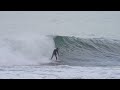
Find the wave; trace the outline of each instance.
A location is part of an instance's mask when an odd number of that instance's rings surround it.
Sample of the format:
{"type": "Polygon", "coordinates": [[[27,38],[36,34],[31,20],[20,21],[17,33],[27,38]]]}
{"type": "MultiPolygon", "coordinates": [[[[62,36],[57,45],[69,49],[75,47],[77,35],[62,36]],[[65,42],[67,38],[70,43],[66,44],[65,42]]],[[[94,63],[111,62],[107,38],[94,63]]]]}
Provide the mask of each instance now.
{"type": "Polygon", "coordinates": [[[0,65],[35,65],[48,64],[54,61],[50,60],[51,54],[52,56],[53,49],[57,47],[59,48],[59,54],[60,52],[59,60],[62,61],[58,63],[60,64],[65,65],[70,65],[77,66],[75,65],[82,66],[105,66],[120,65],[120,41],[118,40],[102,38],[84,38],[72,36],[63,36],[55,35],[57,36],[47,35],[41,35],[38,33],[26,33],[22,34],[18,33],[20,34],[4,35],[0,36],[0,65]]]}
{"type": "Polygon", "coordinates": [[[119,40],[115,40],[102,38],[82,38],[71,36],[72,37],[68,36],[55,36],[54,38],[55,46],[59,48],[60,54],[60,59],[61,59],[63,64],[74,65],[89,66],[89,65],[93,66],[100,65],[104,66],[115,65],[120,65],[120,42],[119,40]]]}

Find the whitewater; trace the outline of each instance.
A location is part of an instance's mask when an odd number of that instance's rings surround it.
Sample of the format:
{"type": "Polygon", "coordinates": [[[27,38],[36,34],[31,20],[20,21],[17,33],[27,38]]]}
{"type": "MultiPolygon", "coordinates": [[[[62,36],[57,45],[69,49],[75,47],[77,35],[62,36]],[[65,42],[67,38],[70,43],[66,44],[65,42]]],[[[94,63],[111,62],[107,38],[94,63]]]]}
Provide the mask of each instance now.
{"type": "Polygon", "coordinates": [[[1,18],[0,25],[0,79],[120,79],[120,42],[119,31],[119,16],[120,16],[118,12],[80,12],[24,12],[0,12],[0,20],[1,18]],[[52,53],[55,48],[59,48],[59,54],[58,61],[55,60],[55,57],[51,60],[52,53]]]}

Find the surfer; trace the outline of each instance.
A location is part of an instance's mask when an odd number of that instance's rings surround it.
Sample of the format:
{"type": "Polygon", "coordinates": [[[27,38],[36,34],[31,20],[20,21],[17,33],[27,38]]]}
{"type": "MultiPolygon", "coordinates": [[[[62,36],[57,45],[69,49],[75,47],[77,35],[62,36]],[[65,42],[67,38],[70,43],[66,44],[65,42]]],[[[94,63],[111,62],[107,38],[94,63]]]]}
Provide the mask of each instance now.
{"type": "Polygon", "coordinates": [[[51,58],[52,60],[53,56],[55,56],[57,61],[57,54],[59,56],[58,48],[57,48],[55,49],[54,50],[51,58]]]}

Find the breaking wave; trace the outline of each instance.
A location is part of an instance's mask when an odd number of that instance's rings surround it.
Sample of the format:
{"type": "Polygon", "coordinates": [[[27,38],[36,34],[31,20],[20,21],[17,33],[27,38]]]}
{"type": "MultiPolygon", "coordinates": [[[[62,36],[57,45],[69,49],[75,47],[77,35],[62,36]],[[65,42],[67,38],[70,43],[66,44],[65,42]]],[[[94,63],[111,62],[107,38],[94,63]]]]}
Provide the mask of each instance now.
{"type": "Polygon", "coordinates": [[[48,58],[51,56],[52,51],[54,48],[54,44],[53,39],[50,39],[52,38],[48,36],[44,36],[35,34],[33,36],[32,32],[31,35],[30,33],[28,37],[25,33],[25,35],[21,34],[23,35],[15,35],[9,36],[9,35],[2,37],[1,35],[0,40],[0,65],[39,65],[44,63],[48,63],[52,61],[48,58]]]}
{"type": "Polygon", "coordinates": [[[118,40],[109,39],[103,38],[84,38],[72,36],[61,36],[55,35],[57,36],[47,35],[41,35],[34,33],[36,34],[30,33],[32,34],[23,34],[11,35],[6,35],[0,36],[0,65],[37,65],[49,63],[53,62],[55,60],[50,60],[50,58],[52,54],[54,48],[57,47],[59,48],[59,52],[60,54],[59,58],[60,62],[57,63],[64,65],[65,65],[91,66],[114,66],[120,65],[120,41],[118,40]]]}

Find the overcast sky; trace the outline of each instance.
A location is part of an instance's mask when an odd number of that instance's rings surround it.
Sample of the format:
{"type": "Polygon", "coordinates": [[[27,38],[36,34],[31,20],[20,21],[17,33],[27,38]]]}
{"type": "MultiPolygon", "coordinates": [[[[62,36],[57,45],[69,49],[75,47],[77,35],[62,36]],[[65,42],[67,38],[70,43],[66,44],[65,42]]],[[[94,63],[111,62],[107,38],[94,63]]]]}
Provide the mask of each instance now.
{"type": "Polygon", "coordinates": [[[17,32],[24,31],[31,31],[43,33],[56,34],[73,34],[86,33],[104,35],[120,35],[120,11],[63,11],[25,11],[4,11],[0,11],[0,31],[3,32],[12,32],[19,31],[17,32]]]}

